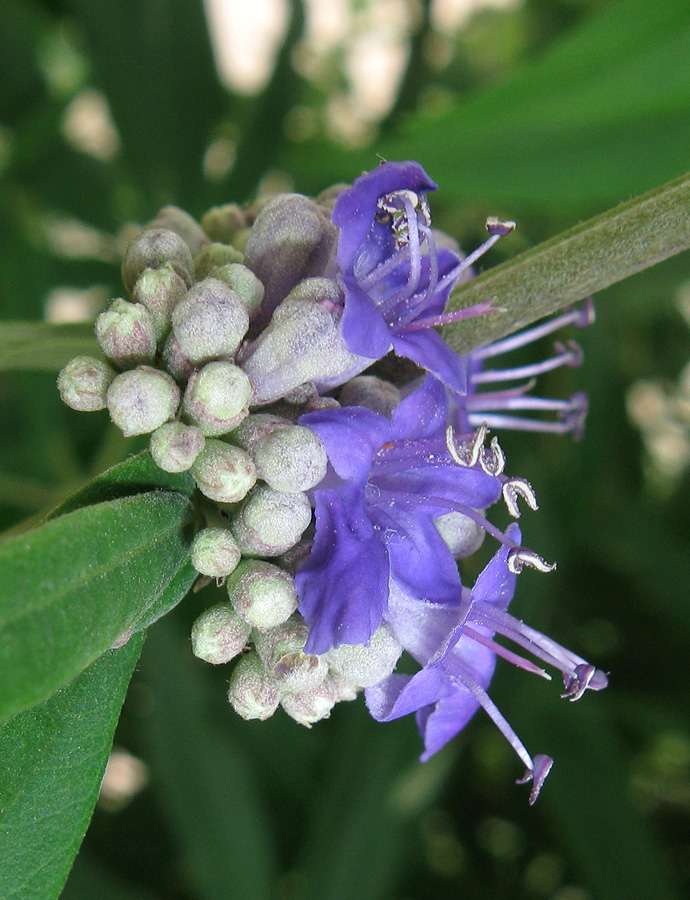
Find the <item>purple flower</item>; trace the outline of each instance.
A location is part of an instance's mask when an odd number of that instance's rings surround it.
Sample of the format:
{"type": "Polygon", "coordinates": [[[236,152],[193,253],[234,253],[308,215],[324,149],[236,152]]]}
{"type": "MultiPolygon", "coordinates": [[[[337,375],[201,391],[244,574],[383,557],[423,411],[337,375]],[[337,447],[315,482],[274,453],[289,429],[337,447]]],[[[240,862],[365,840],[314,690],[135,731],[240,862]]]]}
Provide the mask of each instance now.
{"type": "Polygon", "coordinates": [[[512,223],[488,225],[492,237],[474,255],[465,259],[449,247],[437,247],[425,194],[437,187],[417,162],[385,163],[356,179],[352,186],[338,197],[333,208],[332,220],[339,230],[337,257],[340,283],[344,293],[343,335],[351,352],[373,359],[381,358],[392,348],[396,354],[410,359],[455,391],[464,391],[466,387],[465,369],[460,359],[445,343],[432,326],[489,312],[488,303],[447,315],[443,314],[451,289],[475,259],[503,234],[512,229],[512,223]]]}
{"type": "Polygon", "coordinates": [[[307,652],[321,654],[342,643],[366,643],[385,616],[388,604],[389,584],[397,584],[402,591],[424,603],[441,606],[456,604],[461,588],[456,562],[433,522],[453,510],[485,523],[480,511],[498,500],[506,482],[477,459],[472,466],[458,465],[447,446],[445,389],[430,376],[419,389],[400,403],[390,419],[360,406],[308,413],[298,421],[316,431],[326,449],[333,472],[314,493],[316,530],[312,550],[296,577],[301,613],[310,628],[307,652]]]}
{"type": "MultiPolygon", "coordinates": [[[[368,709],[377,721],[389,721],[415,711],[419,729],[424,741],[422,760],[428,759],[463,728],[480,707],[486,711],[526,766],[526,773],[519,783],[534,781],[529,803],[534,803],[553,761],[546,755],[531,756],[487,693],[498,655],[528,671],[550,678],[542,668],[497,643],[494,635],[499,634],[532,653],[539,661],[562,670],[565,684],[564,698],[579,699],[587,688],[599,690],[607,686],[606,674],[509,614],[507,610],[514,593],[517,574],[509,545],[505,543],[478,577],[472,590],[462,589],[455,606],[442,609],[426,606],[397,589],[391,591],[386,621],[400,643],[423,666],[415,676],[394,674],[365,692],[368,709]]],[[[505,535],[514,544],[520,545],[519,526],[512,524],[505,535]]]]}

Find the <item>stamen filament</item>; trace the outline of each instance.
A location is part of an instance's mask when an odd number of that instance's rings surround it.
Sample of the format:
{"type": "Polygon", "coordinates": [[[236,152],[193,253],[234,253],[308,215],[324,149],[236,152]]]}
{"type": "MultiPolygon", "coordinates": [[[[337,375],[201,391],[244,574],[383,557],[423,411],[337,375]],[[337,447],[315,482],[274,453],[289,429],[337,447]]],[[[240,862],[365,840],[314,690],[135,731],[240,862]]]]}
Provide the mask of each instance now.
{"type": "Polygon", "coordinates": [[[470,626],[466,625],[463,628],[463,632],[474,640],[490,649],[496,654],[517,667],[550,681],[552,677],[549,673],[529,660],[509,650],[470,626]]]}

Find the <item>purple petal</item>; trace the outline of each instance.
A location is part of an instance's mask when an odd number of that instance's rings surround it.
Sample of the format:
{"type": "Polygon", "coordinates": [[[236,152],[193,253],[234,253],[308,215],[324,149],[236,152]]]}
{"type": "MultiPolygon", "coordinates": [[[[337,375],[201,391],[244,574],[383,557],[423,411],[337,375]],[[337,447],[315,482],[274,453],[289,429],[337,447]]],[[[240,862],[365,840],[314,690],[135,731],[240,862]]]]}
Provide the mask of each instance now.
{"type": "Polygon", "coordinates": [[[446,390],[443,384],[434,378],[427,375],[420,387],[402,400],[392,413],[392,433],[394,438],[402,440],[429,439],[444,436],[446,425],[446,390]]]}
{"type": "MultiPolygon", "coordinates": [[[[468,605],[460,598],[457,606],[444,606],[426,603],[404,593],[399,584],[392,580],[390,584],[390,588],[386,621],[405,650],[422,666],[426,665],[444,645],[448,636],[458,624],[462,609],[468,605]]],[[[469,591],[464,588],[463,593],[469,595],[469,591]]]]}
{"type": "Polygon", "coordinates": [[[453,692],[441,698],[435,705],[420,709],[417,715],[417,725],[424,742],[424,751],[420,758],[422,762],[426,761],[438,751],[464,728],[479,708],[479,704],[470,691],[463,687],[456,685],[453,692]]]}
{"type": "Polygon", "coordinates": [[[390,335],[394,353],[416,363],[454,391],[464,394],[467,389],[467,379],[465,363],[445,342],[439,334],[432,329],[390,335]]]}
{"type": "Polygon", "coordinates": [[[305,652],[321,654],[342,643],[354,644],[367,642],[380,623],[387,604],[389,569],[387,553],[366,513],[361,492],[354,486],[344,485],[338,491],[320,490],[315,491],[316,509],[315,513],[316,525],[314,543],[307,559],[295,576],[299,602],[299,609],[310,630],[305,652]]]}
{"type": "Polygon", "coordinates": [[[341,478],[361,482],[365,481],[369,472],[373,455],[390,437],[391,423],[383,416],[370,410],[359,407],[345,407],[336,409],[322,410],[308,413],[300,417],[299,424],[311,428],[321,439],[332,466],[341,478]]]}
{"type": "Polygon", "coordinates": [[[365,699],[368,710],[376,721],[390,721],[416,711],[421,708],[437,702],[438,699],[453,688],[439,668],[430,666],[421,670],[411,677],[406,675],[394,674],[375,685],[365,690],[365,699]]]}
{"type": "MultiPolygon", "coordinates": [[[[509,571],[507,564],[510,547],[502,546],[479,575],[472,590],[472,600],[486,602],[503,610],[507,610],[515,591],[517,575],[509,571]]],[[[512,523],[507,530],[507,536],[519,544],[521,536],[520,530],[516,523],[512,523]]]]}
{"type": "Polygon", "coordinates": [[[391,336],[387,325],[373,300],[359,288],[343,280],[342,285],[345,296],[344,311],[342,319],[342,333],[349,351],[372,359],[380,359],[389,351],[391,344],[391,336]]]}

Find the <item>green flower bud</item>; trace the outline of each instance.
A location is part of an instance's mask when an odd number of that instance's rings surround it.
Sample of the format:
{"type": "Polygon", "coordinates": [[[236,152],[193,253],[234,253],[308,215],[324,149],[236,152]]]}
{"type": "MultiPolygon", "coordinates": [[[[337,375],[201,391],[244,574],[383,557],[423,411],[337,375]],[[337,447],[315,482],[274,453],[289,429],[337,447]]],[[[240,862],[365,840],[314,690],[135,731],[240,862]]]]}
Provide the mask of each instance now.
{"type": "Polygon", "coordinates": [[[139,303],[146,307],[152,315],[156,328],[156,335],[159,340],[166,335],[170,328],[172,311],[177,304],[183,299],[187,291],[187,286],[185,282],[174,270],[171,266],[164,266],[158,269],[148,268],[143,271],[137,280],[132,290],[132,296],[135,302],[139,303]]]}
{"type": "Polygon", "coordinates": [[[244,231],[247,227],[247,222],[244,212],[237,204],[232,203],[213,207],[204,214],[201,220],[202,227],[211,240],[226,243],[234,243],[234,239],[238,232],[244,231]]]}
{"type": "Polygon", "coordinates": [[[245,266],[238,263],[230,263],[218,267],[213,270],[213,276],[222,281],[234,290],[244,304],[251,318],[259,310],[264,296],[264,286],[252,271],[245,266]]]}
{"type": "Polygon", "coordinates": [[[127,290],[131,293],[135,283],[144,270],[148,268],[158,269],[169,265],[190,287],[193,283],[194,268],[190,250],[184,240],[173,230],[164,229],[146,229],[129,244],[122,265],[122,278],[127,290]]]}
{"type": "Polygon", "coordinates": [[[255,466],[250,456],[239,448],[215,439],[208,439],[192,466],[191,471],[200,490],[207,497],[220,503],[234,503],[243,499],[254,485],[257,477],[255,466]]]}
{"type": "Polygon", "coordinates": [[[251,395],[251,384],[249,379],[241,369],[229,362],[218,361],[209,363],[191,375],[184,395],[183,406],[184,412],[206,435],[213,436],[225,434],[237,426],[248,413],[248,406],[251,395]]]}
{"type": "Polygon", "coordinates": [[[303,650],[308,634],[307,626],[300,617],[294,616],[290,620],[265,632],[254,632],[254,640],[257,653],[268,670],[275,675],[281,694],[310,691],[318,687],[328,675],[328,664],[325,656],[305,654],[303,650]]]}
{"type": "Polygon", "coordinates": [[[330,713],[339,698],[335,687],[328,677],[318,686],[312,690],[296,693],[282,693],[280,704],[288,715],[298,723],[309,728],[317,722],[330,717],[330,713]]]}
{"type": "Polygon", "coordinates": [[[234,429],[229,436],[232,442],[251,453],[255,444],[268,435],[281,428],[288,427],[292,424],[289,420],[273,414],[264,413],[251,414],[244,419],[239,426],[234,429]]]}
{"type": "Polygon", "coordinates": [[[362,688],[373,685],[386,678],[392,673],[403,650],[390,629],[384,623],[374,632],[367,645],[361,644],[355,645],[343,644],[328,652],[327,657],[331,669],[347,682],[362,688]]]}
{"type": "Polygon", "coordinates": [[[202,432],[194,426],[187,426],[180,422],[172,422],[161,425],[151,436],[150,445],[150,450],[153,460],[159,468],[167,472],[176,473],[186,471],[190,468],[205,445],[205,438],[202,432]]]}
{"type": "Polygon", "coordinates": [[[434,525],[455,558],[467,558],[476,552],[482,544],[485,536],[485,532],[480,525],[473,520],[459,512],[452,511],[434,520],[434,525]]]}
{"type": "Polygon", "coordinates": [[[172,330],[168,335],[163,348],[162,355],[162,361],[166,369],[178,383],[185,384],[194,370],[195,366],[193,362],[183,353],[172,330]]]}
{"type": "Polygon", "coordinates": [[[288,492],[306,491],[320,483],[326,475],[328,459],[322,444],[316,433],[307,427],[295,425],[276,430],[256,443],[253,448],[252,453],[260,477],[272,488],[277,491],[288,492]]]}
{"type": "Polygon", "coordinates": [[[196,657],[215,665],[227,663],[241,653],[249,640],[250,628],[234,611],[227,603],[220,603],[201,614],[193,624],[191,636],[193,653],[196,657]]]}
{"type": "Polygon", "coordinates": [[[203,247],[209,243],[209,239],[202,228],[190,214],[174,205],[168,205],[161,209],[153,221],[147,224],[147,229],[170,229],[179,235],[189,247],[192,257],[196,257],[203,247]]]}
{"type": "Polygon", "coordinates": [[[105,408],[107,391],[110,384],[115,376],[114,370],[104,361],[88,356],[79,356],[74,358],[60,371],[57,381],[58,390],[63,401],[71,408],[80,411],[97,411],[105,408]]]}
{"type": "Polygon", "coordinates": [[[174,417],[179,404],[180,392],[172,378],[166,373],[148,366],[140,366],[116,376],[107,392],[107,406],[112,420],[126,437],[152,432],[165,422],[174,417]]]}
{"type": "Polygon", "coordinates": [[[245,264],[254,272],[265,286],[264,304],[259,319],[259,324],[264,324],[278,304],[292,289],[302,279],[323,274],[334,250],[337,238],[337,230],[326,213],[312,200],[302,195],[286,193],[278,195],[267,202],[258,215],[251,229],[245,252],[245,264]]]}
{"type": "Polygon", "coordinates": [[[227,581],[228,594],[234,609],[248,623],[260,631],[269,629],[286,622],[297,609],[298,601],[294,581],[288,573],[271,563],[258,560],[243,560],[232,573],[227,581]]]}
{"type": "Polygon", "coordinates": [[[218,357],[231,355],[236,351],[249,327],[248,312],[237,294],[223,282],[215,278],[206,278],[194,286],[172,312],[173,332],[181,350],[193,363],[199,364],[218,357]]]}
{"type": "Polygon", "coordinates": [[[389,417],[396,406],[400,403],[401,397],[399,389],[393,384],[375,376],[363,375],[354,378],[347,382],[342,388],[339,395],[339,402],[344,406],[360,406],[370,409],[383,415],[389,417]]]}
{"type": "Polygon", "coordinates": [[[236,569],[241,557],[240,551],[229,529],[223,528],[204,528],[198,532],[193,541],[190,550],[192,564],[197,571],[204,575],[214,578],[221,578],[227,576],[236,569]]]}
{"type": "Polygon", "coordinates": [[[255,653],[250,653],[240,659],[237,663],[230,679],[228,694],[228,700],[238,714],[245,720],[257,719],[264,720],[272,716],[278,707],[280,697],[279,692],[275,679],[268,671],[255,653]]]}
{"type": "Polygon", "coordinates": [[[308,499],[304,493],[284,493],[275,491],[267,486],[259,485],[248,495],[239,511],[231,522],[231,527],[244,555],[270,557],[280,555],[297,543],[311,521],[312,512],[308,499]]]}
{"type": "Polygon", "coordinates": [[[200,251],[194,260],[195,274],[198,281],[211,274],[215,275],[215,269],[230,264],[242,263],[245,255],[235,247],[229,244],[215,242],[206,244],[200,251]]]}
{"type": "Polygon", "coordinates": [[[145,306],[120,299],[115,299],[107,310],[101,313],[95,320],[95,336],[103,353],[121,369],[129,369],[138,365],[153,362],[156,350],[156,327],[152,316],[145,306]]]}

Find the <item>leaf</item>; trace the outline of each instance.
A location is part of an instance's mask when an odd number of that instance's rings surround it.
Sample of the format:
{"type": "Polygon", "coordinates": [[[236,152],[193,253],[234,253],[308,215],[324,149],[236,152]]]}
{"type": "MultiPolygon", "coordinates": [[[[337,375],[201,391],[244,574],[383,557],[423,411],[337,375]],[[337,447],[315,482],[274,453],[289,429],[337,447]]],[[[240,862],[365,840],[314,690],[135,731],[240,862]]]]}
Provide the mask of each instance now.
{"type": "Polygon", "coordinates": [[[75,355],[101,355],[93,333],[92,323],[65,324],[52,324],[45,322],[12,322],[0,324],[0,371],[17,370],[36,370],[57,372],[75,355]]]}
{"type": "Polygon", "coordinates": [[[92,813],[123,699],[143,642],[143,635],[137,635],[126,646],[104,655],[88,669],[42,704],[19,714],[0,728],[0,896],[5,900],[52,900],[59,895],[92,813]]]}
{"type": "Polygon", "coordinates": [[[7,717],[51,695],[142,621],[188,560],[188,542],[182,532],[192,509],[187,497],[170,491],[152,491],[135,496],[112,500],[70,512],[49,521],[35,530],[6,541],[0,548],[0,639],[4,648],[0,664],[0,717],[7,717]]]}
{"type": "Polygon", "coordinates": [[[577,226],[486,272],[462,285],[452,293],[448,306],[448,311],[488,301],[505,310],[446,326],[443,333],[450,346],[460,354],[501,338],[530,323],[667,258],[690,248],[690,173],[577,226]]]}

